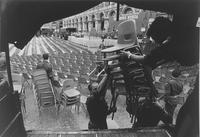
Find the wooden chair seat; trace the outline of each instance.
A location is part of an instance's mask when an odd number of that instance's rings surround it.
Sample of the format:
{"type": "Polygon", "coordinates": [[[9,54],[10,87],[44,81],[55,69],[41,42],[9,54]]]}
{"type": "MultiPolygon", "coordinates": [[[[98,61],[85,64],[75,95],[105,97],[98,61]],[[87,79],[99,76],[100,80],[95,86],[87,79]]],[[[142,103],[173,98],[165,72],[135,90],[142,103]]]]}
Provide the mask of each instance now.
{"type": "Polygon", "coordinates": [[[78,90],[74,89],[71,89],[63,91],[63,95],[70,98],[75,97],[80,95],[80,92],[78,90]]]}

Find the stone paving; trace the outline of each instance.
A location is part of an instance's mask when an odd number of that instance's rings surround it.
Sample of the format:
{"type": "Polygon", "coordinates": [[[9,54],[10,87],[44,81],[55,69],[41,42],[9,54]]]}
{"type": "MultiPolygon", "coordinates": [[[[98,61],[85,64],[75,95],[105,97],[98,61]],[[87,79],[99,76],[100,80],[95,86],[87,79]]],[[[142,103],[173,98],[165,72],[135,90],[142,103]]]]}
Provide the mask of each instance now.
{"type": "MultiPolygon", "coordinates": [[[[36,99],[33,92],[30,88],[26,88],[26,98],[25,103],[26,101],[26,107],[27,111],[24,115],[24,122],[26,130],[41,130],[62,131],[80,130],[84,130],[88,128],[88,124],[89,118],[87,114],[86,113],[85,108],[84,110],[82,105],[80,109],[79,113],[76,111],[74,106],[70,107],[65,110],[63,106],[61,109],[58,115],[56,117],[55,108],[52,108],[54,107],[47,109],[43,110],[40,116],[39,115],[38,107],[36,101],[36,99]]],[[[108,116],[108,126],[110,129],[117,128],[126,128],[131,127],[130,119],[128,114],[125,110],[125,98],[121,97],[119,97],[118,107],[117,111],[113,120],[112,121],[111,116],[112,115],[108,116]]],[[[82,95],[84,96],[89,94],[89,93],[85,86],[81,91],[82,95]]],[[[106,99],[109,106],[110,97],[112,96],[108,95],[106,99]]]]}
{"type": "MultiPolygon", "coordinates": [[[[43,110],[40,116],[39,115],[38,107],[36,102],[36,98],[35,98],[32,90],[28,88],[26,90],[26,107],[27,111],[24,115],[24,121],[26,130],[41,130],[62,131],[82,130],[86,130],[88,127],[89,118],[83,106],[83,104],[80,108],[79,113],[76,111],[74,106],[70,107],[69,107],[65,110],[62,106],[58,115],[56,115],[55,110],[55,108],[51,108],[43,110]]],[[[133,125],[130,121],[131,119],[129,115],[126,111],[126,109],[125,96],[119,96],[117,103],[117,111],[114,115],[114,119],[112,121],[112,114],[107,117],[108,128],[110,129],[121,128],[129,128],[133,125]]],[[[81,91],[81,93],[85,98],[89,93],[85,86],[81,91]]],[[[109,105],[111,98],[110,92],[108,91],[106,96],[106,100],[108,104],[109,105]]],[[[180,106],[178,106],[175,112],[175,118],[180,108],[180,106]]]]}

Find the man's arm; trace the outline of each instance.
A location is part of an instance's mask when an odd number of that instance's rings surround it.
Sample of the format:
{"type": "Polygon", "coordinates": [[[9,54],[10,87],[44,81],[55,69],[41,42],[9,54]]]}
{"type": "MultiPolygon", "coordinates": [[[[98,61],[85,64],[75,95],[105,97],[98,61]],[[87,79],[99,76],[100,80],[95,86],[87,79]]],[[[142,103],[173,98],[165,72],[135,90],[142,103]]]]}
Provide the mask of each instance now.
{"type": "Polygon", "coordinates": [[[127,57],[129,57],[129,59],[131,59],[137,62],[142,63],[144,62],[145,55],[139,55],[131,54],[127,57]]]}
{"type": "Polygon", "coordinates": [[[153,69],[162,64],[170,61],[173,61],[174,59],[171,55],[171,50],[170,48],[172,47],[165,45],[166,46],[161,45],[161,46],[154,48],[156,49],[151,50],[151,52],[149,54],[145,55],[136,55],[126,51],[120,51],[125,54],[121,54],[124,55],[133,60],[143,64],[149,66],[153,69]]]}
{"type": "Polygon", "coordinates": [[[97,90],[100,91],[104,88],[105,88],[107,82],[108,76],[106,73],[105,75],[98,85],[97,90]]]}
{"type": "Polygon", "coordinates": [[[54,75],[53,71],[52,66],[51,64],[47,64],[46,67],[49,78],[53,80],[54,79],[54,75]]]}
{"type": "Polygon", "coordinates": [[[124,51],[120,51],[128,57],[126,58],[133,60],[137,62],[142,63],[144,62],[145,55],[136,55],[129,52],[124,51]]]}
{"type": "Polygon", "coordinates": [[[37,64],[36,69],[41,69],[42,68],[42,64],[38,63],[40,64],[37,64]]]}
{"type": "Polygon", "coordinates": [[[166,124],[172,124],[173,120],[173,117],[165,111],[165,109],[158,105],[160,113],[160,120],[164,122],[166,124]]]}

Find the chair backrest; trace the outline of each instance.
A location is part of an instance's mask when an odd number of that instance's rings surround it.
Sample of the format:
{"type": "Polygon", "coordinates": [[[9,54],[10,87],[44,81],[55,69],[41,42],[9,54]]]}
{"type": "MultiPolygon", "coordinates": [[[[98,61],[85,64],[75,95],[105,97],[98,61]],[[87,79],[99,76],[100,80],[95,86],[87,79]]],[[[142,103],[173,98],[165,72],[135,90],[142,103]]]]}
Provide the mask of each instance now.
{"type": "Polygon", "coordinates": [[[33,74],[33,83],[34,83],[37,90],[37,91],[45,89],[49,89],[51,92],[52,89],[50,81],[45,70],[41,69],[38,69],[34,71],[33,74]]]}
{"type": "Polygon", "coordinates": [[[64,79],[63,86],[63,91],[74,88],[75,86],[76,88],[76,82],[72,79],[66,79],[65,81],[64,79]]]}

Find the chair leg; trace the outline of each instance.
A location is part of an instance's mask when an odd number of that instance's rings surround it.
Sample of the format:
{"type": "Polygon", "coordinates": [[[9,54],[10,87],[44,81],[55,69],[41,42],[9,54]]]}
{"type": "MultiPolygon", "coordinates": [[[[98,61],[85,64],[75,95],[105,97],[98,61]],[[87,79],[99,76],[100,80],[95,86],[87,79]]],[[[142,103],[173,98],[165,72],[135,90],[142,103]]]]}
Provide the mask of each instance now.
{"type": "Polygon", "coordinates": [[[67,110],[66,101],[62,104],[64,104],[64,110],[66,113],[67,110]]]}
{"type": "Polygon", "coordinates": [[[56,115],[59,115],[61,104],[59,103],[56,108],[57,108],[56,111],[56,115]]]}
{"type": "Polygon", "coordinates": [[[77,111],[79,115],[80,105],[81,105],[80,102],[80,100],[77,104],[77,111]]]}
{"type": "Polygon", "coordinates": [[[26,109],[25,100],[23,98],[22,103],[22,107],[25,113],[26,113],[26,109]]]}
{"type": "Polygon", "coordinates": [[[39,117],[41,117],[41,109],[39,105],[38,109],[39,113],[39,117]]]}
{"type": "Polygon", "coordinates": [[[31,90],[32,88],[32,84],[28,82],[30,81],[26,80],[28,84],[28,85],[30,88],[31,90]]]}
{"type": "Polygon", "coordinates": [[[25,87],[22,87],[22,90],[20,95],[21,101],[21,106],[23,110],[24,113],[26,113],[26,109],[25,100],[25,87]]]}

